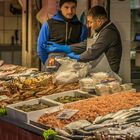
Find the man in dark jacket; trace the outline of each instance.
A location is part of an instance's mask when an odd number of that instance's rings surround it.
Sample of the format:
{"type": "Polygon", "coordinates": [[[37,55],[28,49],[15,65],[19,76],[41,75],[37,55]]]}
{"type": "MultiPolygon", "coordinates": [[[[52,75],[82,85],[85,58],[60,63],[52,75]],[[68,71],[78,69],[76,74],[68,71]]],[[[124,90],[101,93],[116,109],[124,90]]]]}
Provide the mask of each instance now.
{"type": "Polygon", "coordinates": [[[105,53],[108,61],[112,70],[117,73],[119,72],[120,63],[122,54],[122,45],[120,35],[118,30],[114,24],[108,20],[107,15],[107,14],[104,8],[100,6],[96,6],[92,8],[91,8],[88,13],[87,20],[88,27],[92,28],[91,29],[91,32],[95,32],[94,33],[90,40],[92,41],[88,44],[86,42],[78,44],[77,43],[77,47],[71,47],[72,52],[68,54],[69,57],[76,60],[86,62],[92,61],[97,59],[104,53],[105,53]],[[78,54],[80,49],[81,49],[83,53],[79,55],[78,54]],[[79,50],[78,48],[79,46],[79,50]]]}
{"type": "Polygon", "coordinates": [[[71,45],[75,43],[78,43],[86,39],[87,37],[87,29],[78,19],[76,15],[77,0],[60,0],[59,4],[60,8],[56,15],[55,15],[50,19],[46,22],[44,23],[40,31],[38,39],[37,48],[37,52],[43,64],[45,64],[46,60],[50,63],[52,63],[54,62],[50,60],[56,56],[65,56],[65,53],[69,53],[72,51],[69,51],[65,45],[71,45]],[[57,43],[57,45],[53,45],[53,43],[57,43]],[[51,44],[49,43],[51,40],[51,44]],[[62,44],[61,45],[61,46],[58,45],[62,44]]]}

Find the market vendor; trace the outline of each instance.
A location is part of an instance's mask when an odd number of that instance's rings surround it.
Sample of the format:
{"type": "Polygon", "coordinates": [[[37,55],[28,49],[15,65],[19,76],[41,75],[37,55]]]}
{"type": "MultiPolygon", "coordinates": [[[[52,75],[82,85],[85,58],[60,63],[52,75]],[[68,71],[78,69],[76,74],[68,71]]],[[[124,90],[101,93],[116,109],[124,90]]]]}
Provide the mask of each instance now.
{"type": "Polygon", "coordinates": [[[87,24],[89,28],[90,26],[92,34],[91,35],[91,39],[89,39],[89,44],[86,43],[88,43],[87,41],[82,43],[78,44],[76,48],[79,47],[87,49],[81,54],[80,55],[76,54],[76,50],[75,47],[71,47],[72,51],[72,52],[68,54],[69,57],[76,60],[86,62],[92,61],[98,59],[104,52],[106,56],[110,66],[113,71],[117,73],[119,72],[120,63],[122,55],[122,46],[120,34],[116,26],[109,20],[108,20],[106,11],[105,10],[102,6],[95,6],[89,10],[87,18],[87,24]]]}
{"type": "Polygon", "coordinates": [[[66,53],[70,53],[72,51],[67,47],[64,45],[71,45],[75,43],[78,43],[86,39],[87,37],[87,30],[86,26],[81,23],[78,19],[76,15],[77,0],[60,0],[59,5],[60,9],[53,17],[43,24],[39,34],[37,46],[37,52],[43,64],[47,65],[45,66],[51,65],[55,65],[54,58],[57,57],[64,57],[66,53]]]}

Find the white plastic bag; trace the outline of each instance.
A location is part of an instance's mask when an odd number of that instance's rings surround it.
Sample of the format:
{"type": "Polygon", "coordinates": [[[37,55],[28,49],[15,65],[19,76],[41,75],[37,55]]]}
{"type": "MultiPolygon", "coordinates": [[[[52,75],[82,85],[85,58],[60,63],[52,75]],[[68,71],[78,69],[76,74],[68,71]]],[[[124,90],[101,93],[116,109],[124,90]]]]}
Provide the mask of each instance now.
{"type": "Polygon", "coordinates": [[[91,66],[87,63],[84,63],[78,62],[75,60],[74,60],[67,58],[59,58],[61,59],[56,59],[61,65],[55,75],[55,77],[54,82],[63,83],[71,83],[76,82],[81,78],[82,78],[86,77],[89,71],[90,67],[91,66]]]}

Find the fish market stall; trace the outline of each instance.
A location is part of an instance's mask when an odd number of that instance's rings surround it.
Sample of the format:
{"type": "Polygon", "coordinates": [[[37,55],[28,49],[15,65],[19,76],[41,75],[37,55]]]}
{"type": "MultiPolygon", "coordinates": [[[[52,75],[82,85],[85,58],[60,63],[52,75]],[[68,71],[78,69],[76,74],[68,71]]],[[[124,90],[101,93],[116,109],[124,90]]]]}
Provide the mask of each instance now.
{"type": "Polygon", "coordinates": [[[61,60],[62,66],[56,73],[41,72],[36,69],[23,67],[15,65],[1,64],[0,69],[0,112],[2,116],[0,118],[0,139],[4,139],[8,140],[10,138],[13,140],[31,139],[31,140],[35,139],[40,140],[47,136],[48,137],[56,138],[61,140],[72,139],[99,139],[107,138],[105,139],[114,138],[130,138],[129,131],[133,134],[135,138],[139,137],[138,133],[140,116],[139,118],[140,94],[132,87],[132,83],[123,83],[120,77],[111,72],[91,72],[89,64],[78,63],[74,61],[65,59],[61,60]],[[69,67],[65,69],[67,63],[69,67]],[[131,130],[126,126],[130,126],[131,130]],[[134,129],[136,133],[132,131],[134,129]]]}

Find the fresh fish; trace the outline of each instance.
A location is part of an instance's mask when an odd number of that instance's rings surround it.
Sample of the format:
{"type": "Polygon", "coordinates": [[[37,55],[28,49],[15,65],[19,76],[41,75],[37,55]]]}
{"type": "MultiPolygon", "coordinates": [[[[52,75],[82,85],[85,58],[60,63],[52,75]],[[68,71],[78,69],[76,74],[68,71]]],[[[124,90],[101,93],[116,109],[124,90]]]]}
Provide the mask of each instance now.
{"type": "Polygon", "coordinates": [[[65,126],[64,129],[69,131],[72,132],[74,128],[75,129],[80,129],[91,125],[91,123],[89,121],[85,120],[80,120],[78,121],[72,122],[65,126]]]}
{"type": "Polygon", "coordinates": [[[121,110],[115,113],[113,113],[115,114],[111,116],[114,118],[128,111],[126,110],[121,110]]]}
{"type": "Polygon", "coordinates": [[[114,113],[110,113],[106,115],[102,118],[113,118],[112,115],[113,117],[114,113]]]}
{"type": "Polygon", "coordinates": [[[132,111],[130,110],[135,111],[140,111],[140,106],[137,106],[128,110],[132,111]]]}
{"type": "Polygon", "coordinates": [[[100,120],[102,120],[100,119],[104,117],[103,116],[100,116],[96,117],[96,118],[93,122],[93,124],[97,124],[95,123],[99,121],[100,120]]]}
{"type": "Polygon", "coordinates": [[[71,138],[71,135],[65,131],[57,128],[55,128],[55,131],[59,134],[57,135],[63,136],[69,138],[71,138]]]}
{"type": "Polygon", "coordinates": [[[130,115],[132,115],[132,112],[127,112],[129,111],[125,112],[116,116],[113,118],[114,120],[123,119],[130,115]]]}
{"type": "Polygon", "coordinates": [[[76,135],[89,136],[93,136],[95,133],[93,131],[89,131],[89,132],[79,129],[73,129],[73,134],[76,135]]]}
{"type": "Polygon", "coordinates": [[[118,121],[114,120],[110,119],[111,120],[106,120],[103,122],[101,123],[103,124],[116,123],[118,121]]]}
{"type": "Polygon", "coordinates": [[[136,122],[138,120],[139,121],[140,120],[140,116],[132,116],[134,117],[130,117],[125,121],[131,123],[132,122],[136,122]]]}
{"type": "Polygon", "coordinates": [[[109,113],[111,114],[108,114],[104,116],[100,116],[96,118],[93,122],[93,124],[99,124],[104,122],[105,121],[113,119],[112,118],[113,113],[109,113]]]}
{"type": "Polygon", "coordinates": [[[92,131],[98,129],[100,129],[106,127],[116,127],[114,126],[118,125],[118,123],[111,123],[107,124],[95,124],[97,125],[93,124],[89,126],[84,128],[85,131],[92,131]]]}
{"type": "Polygon", "coordinates": [[[83,139],[86,140],[96,140],[98,139],[94,136],[90,136],[86,138],[83,139]]]}
{"type": "MultiPolygon", "coordinates": [[[[121,115],[120,115],[119,120],[120,122],[124,122],[123,121],[131,116],[133,116],[133,112],[127,112],[129,113],[125,113],[121,115]]],[[[114,119],[116,119],[115,117],[114,119]]]]}
{"type": "Polygon", "coordinates": [[[128,117],[139,116],[140,116],[140,110],[139,112],[135,112],[135,111],[128,117]]]}
{"type": "Polygon", "coordinates": [[[119,130],[109,130],[108,133],[110,135],[126,135],[127,133],[128,132],[124,131],[117,129],[119,130]]]}
{"type": "Polygon", "coordinates": [[[100,124],[108,120],[112,120],[112,118],[106,118],[104,117],[99,120],[95,122],[97,123],[94,124],[100,124]]]}
{"type": "Polygon", "coordinates": [[[109,140],[126,140],[126,136],[124,135],[125,136],[119,135],[108,135],[107,138],[109,140]]]}
{"type": "Polygon", "coordinates": [[[136,124],[134,123],[125,123],[120,126],[122,129],[125,129],[134,125],[136,124]]]}
{"type": "Polygon", "coordinates": [[[86,138],[86,136],[74,135],[71,136],[72,140],[84,140],[82,139],[86,138]]]}

